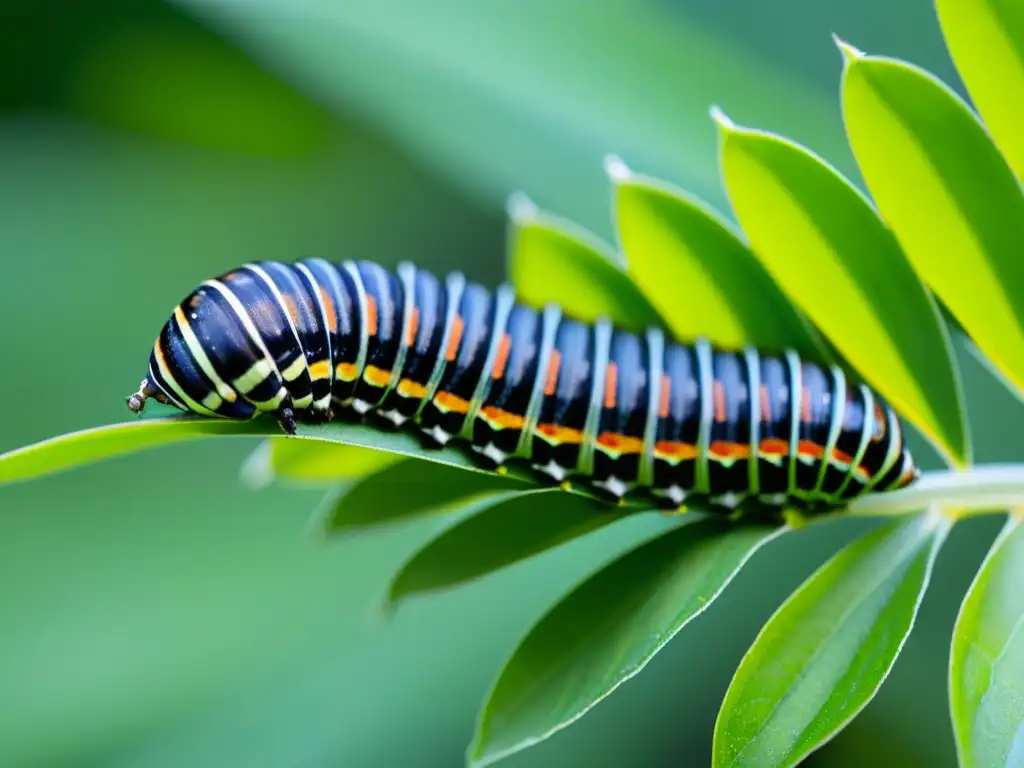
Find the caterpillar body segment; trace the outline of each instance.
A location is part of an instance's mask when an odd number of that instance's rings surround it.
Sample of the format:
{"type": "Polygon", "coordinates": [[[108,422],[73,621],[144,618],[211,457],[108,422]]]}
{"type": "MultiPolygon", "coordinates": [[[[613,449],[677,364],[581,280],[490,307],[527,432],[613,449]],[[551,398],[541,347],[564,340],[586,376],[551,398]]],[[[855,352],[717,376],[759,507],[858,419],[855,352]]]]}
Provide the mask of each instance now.
{"type": "Polygon", "coordinates": [[[550,482],[583,481],[614,501],[632,493],[646,493],[660,507],[678,507],[695,495],[727,509],[755,497],[770,504],[797,503],[803,507],[836,506],[865,493],[903,488],[918,476],[894,411],[864,384],[849,380],[838,367],[826,368],[804,360],[791,350],[765,355],[754,349],[715,349],[704,340],[681,344],[654,327],[639,335],[615,327],[605,319],[589,324],[565,315],[558,306],[532,307],[519,303],[508,284],[492,292],[454,272],[442,279],[405,262],[393,272],[371,262],[310,259],[297,263],[253,262],[199,285],[172,313],[152,348],[147,375],[127,406],[138,414],[148,397],[205,416],[242,420],[273,412],[286,432],[294,433],[297,421],[320,422],[339,416],[370,417],[381,426],[415,428],[437,450],[455,441],[467,444],[481,461],[495,467],[522,460],[550,482]]]}

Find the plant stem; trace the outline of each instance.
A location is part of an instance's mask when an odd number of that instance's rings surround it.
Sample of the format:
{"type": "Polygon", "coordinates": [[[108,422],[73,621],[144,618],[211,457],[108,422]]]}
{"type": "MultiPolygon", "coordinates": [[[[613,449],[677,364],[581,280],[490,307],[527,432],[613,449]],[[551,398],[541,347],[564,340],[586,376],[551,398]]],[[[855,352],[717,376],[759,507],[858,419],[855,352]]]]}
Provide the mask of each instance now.
{"type": "Polygon", "coordinates": [[[893,492],[870,494],[856,500],[847,507],[843,514],[866,516],[884,516],[914,513],[931,506],[937,506],[955,512],[958,518],[985,513],[1001,513],[1012,507],[1024,507],[1024,464],[991,464],[960,471],[935,471],[923,473],[919,480],[910,487],[893,492]]]}

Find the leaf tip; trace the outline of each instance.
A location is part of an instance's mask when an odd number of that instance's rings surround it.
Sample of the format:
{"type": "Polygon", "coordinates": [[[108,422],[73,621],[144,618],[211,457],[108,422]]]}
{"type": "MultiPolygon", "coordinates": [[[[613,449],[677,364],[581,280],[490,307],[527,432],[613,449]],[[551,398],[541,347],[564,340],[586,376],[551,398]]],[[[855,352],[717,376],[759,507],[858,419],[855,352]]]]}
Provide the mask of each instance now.
{"type": "Polygon", "coordinates": [[[864,57],[865,53],[841,39],[837,34],[832,33],[832,38],[835,45],[836,45],[843,57],[844,63],[848,65],[864,57]]]}
{"type": "Polygon", "coordinates": [[[709,114],[722,132],[732,132],[737,130],[737,126],[725,113],[718,104],[709,107],[709,114]]]}
{"type": "Polygon", "coordinates": [[[506,202],[506,210],[509,217],[517,224],[523,224],[535,220],[539,213],[539,208],[527,194],[518,190],[510,194],[506,202]]]}
{"type": "Polygon", "coordinates": [[[620,156],[613,154],[606,154],[603,160],[604,169],[607,175],[613,183],[622,183],[628,181],[633,174],[631,170],[625,162],[620,156]]]}
{"type": "Polygon", "coordinates": [[[390,594],[386,594],[369,606],[364,616],[364,621],[367,626],[372,629],[382,629],[392,622],[397,613],[397,604],[392,601],[390,594]]]}
{"type": "Polygon", "coordinates": [[[479,722],[472,741],[466,749],[465,758],[465,764],[466,768],[486,768],[501,760],[505,753],[496,754],[489,752],[484,742],[485,740],[482,722],[479,722]]]}

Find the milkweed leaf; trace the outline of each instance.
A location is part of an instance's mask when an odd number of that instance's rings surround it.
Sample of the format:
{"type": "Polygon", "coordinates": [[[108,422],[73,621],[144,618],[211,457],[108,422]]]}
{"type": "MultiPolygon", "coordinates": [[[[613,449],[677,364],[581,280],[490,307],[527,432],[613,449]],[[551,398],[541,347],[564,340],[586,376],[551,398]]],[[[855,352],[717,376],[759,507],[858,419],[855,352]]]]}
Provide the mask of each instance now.
{"type": "Polygon", "coordinates": [[[865,380],[929,438],[957,465],[969,463],[971,451],[960,379],[949,336],[932,299],[901,252],[897,242],[865,198],[846,179],[810,151],[775,134],[738,127],[717,112],[721,136],[722,174],[734,211],[755,252],[775,280],[865,380]]]}
{"type": "Polygon", "coordinates": [[[1003,529],[989,551],[962,604],[954,631],[951,653],[949,676],[951,710],[960,763],[963,768],[1018,765],[1024,757],[1021,734],[1024,729],[1024,634],[1020,631],[1024,623],[1024,522],[1019,512],[1010,515],[1003,529]]]}
{"type": "Polygon", "coordinates": [[[579,537],[604,526],[623,519],[624,511],[581,497],[568,496],[555,489],[532,489],[489,494],[485,498],[471,503],[460,513],[460,519],[414,554],[399,570],[389,586],[388,600],[392,605],[410,596],[466,583],[579,537]]]}
{"type": "Polygon", "coordinates": [[[766,624],[742,660],[726,694],[715,726],[713,768],[769,767],[778,768],[794,766],[845,726],[874,696],[891,669],[913,625],[939,549],[952,523],[942,512],[933,511],[882,525],[835,555],[790,596],[766,624]]]}
{"type": "Polygon", "coordinates": [[[1024,227],[1024,191],[975,114],[946,86],[926,72],[904,62],[864,55],[846,45],[842,97],[844,119],[853,152],[876,204],[918,273],[950,310],[980,349],[1019,387],[1024,387],[1024,227]]]}
{"type": "Polygon", "coordinates": [[[824,360],[827,356],[810,328],[772,280],[728,221],[699,201],[661,181],[631,172],[620,159],[612,157],[605,162],[614,187],[614,209],[619,241],[627,259],[627,271],[663,317],[677,339],[690,340],[701,337],[728,348],[737,349],[746,344],[777,351],[792,347],[811,359],[824,360]]]}
{"type": "Polygon", "coordinates": [[[715,517],[696,519],[637,547],[590,576],[553,607],[523,638],[491,689],[479,719],[469,758],[472,766],[485,766],[537,743],[577,720],[624,682],[640,672],[653,656],[720,595],[733,577],[758,549],[788,529],[756,524],[736,526],[715,517]]]}
{"type": "Polygon", "coordinates": [[[589,323],[605,316],[623,328],[640,331],[649,326],[662,326],[662,318],[625,272],[621,257],[609,246],[575,225],[540,211],[525,196],[518,194],[509,201],[510,227],[508,254],[510,279],[520,299],[527,304],[539,309],[549,303],[559,304],[567,316],[589,323]]]}
{"type": "Polygon", "coordinates": [[[989,131],[1020,179],[1024,179],[1024,103],[1021,97],[1024,92],[1024,5],[1016,0],[936,0],[936,9],[943,34],[953,60],[989,131]]]}

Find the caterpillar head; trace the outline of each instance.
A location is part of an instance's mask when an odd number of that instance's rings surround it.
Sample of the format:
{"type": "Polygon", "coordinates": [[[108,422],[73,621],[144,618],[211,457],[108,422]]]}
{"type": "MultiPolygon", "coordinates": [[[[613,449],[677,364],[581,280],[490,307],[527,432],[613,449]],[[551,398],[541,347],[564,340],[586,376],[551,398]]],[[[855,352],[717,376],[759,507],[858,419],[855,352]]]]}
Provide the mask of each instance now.
{"type": "Polygon", "coordinates": [[[128,408],[132,413],[137,415],[143,412],[147,399],[153,399],[163,404],[178,405],[163,392],[151,384],[148,378],[144,378],[139,385],[139,390],[126,398],[126,403],[128,408]]]}

